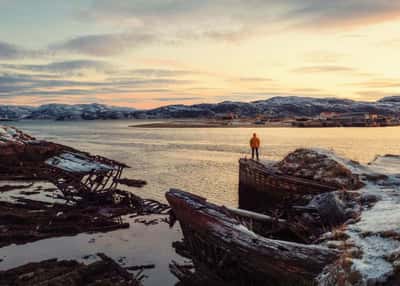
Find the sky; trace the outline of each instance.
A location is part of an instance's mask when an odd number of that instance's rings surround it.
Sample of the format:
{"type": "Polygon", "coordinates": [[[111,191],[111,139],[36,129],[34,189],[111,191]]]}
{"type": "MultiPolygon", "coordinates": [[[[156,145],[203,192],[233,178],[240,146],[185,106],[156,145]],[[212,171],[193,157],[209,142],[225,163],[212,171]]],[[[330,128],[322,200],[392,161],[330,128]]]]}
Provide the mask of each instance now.
{"type": "Polygon", "coordinates": [[[394,0],[132,0],[34,0],[0,0],[0,104],[37,105],[52,103],[65,103],[72,104],[97,102],[111,105],[150,108],[170,104],[191,104],[204,102],[239,101],[250,101],[290,95],[320,97],[337,97],[368,101],[399,94],[400,80],[400,1],[394,0]]]}

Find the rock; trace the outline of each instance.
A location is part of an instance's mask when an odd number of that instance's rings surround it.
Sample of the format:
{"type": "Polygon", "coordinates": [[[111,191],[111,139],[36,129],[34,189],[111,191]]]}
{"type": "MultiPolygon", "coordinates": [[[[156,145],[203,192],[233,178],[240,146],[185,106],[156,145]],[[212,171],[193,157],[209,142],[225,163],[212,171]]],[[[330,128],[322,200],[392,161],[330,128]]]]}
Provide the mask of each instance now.
{"type": "Polygon", "coordinates": [[[393,262],[397,260],[400,261],[400,247],[396,249],[386,256],[386,259],[391,262],[393,262]]]}
{"type": "Polygon", "coordinates": [[[361,202],[364,204],[368,204],[375,203],[380,200],[382,199],[382,197],[378,195],[369,193],[364,193],[362,194],[361,195],[361,202]]]}
{"type": "Polygon", "coordinates": [[[345,232],[340,230],[336,230],[333,232],[333,236],[335,240],[345,240],[349,238],[349,235],[345,232]]]}
{"type": "Polygon", "coordinates": [[[400,273],[400,259],[396,259],[398,260],[393,261],[392,266],[393,264],[394,272],[396,273],[400,273]]]}
{"type": "Polygon", "coordinates": [[[352,173],[347,167],[340,163],[332,157],[324,153],[317,150],[307,149],[299,149],[289,154],[281,161],[275,165],[282,173],[295,176],[313,180],[327,185],[336,187],[339,189],[357,189],[364,185],[362,184],[358,175],[352,173]]]}
{"type": "Polygon", "coordinates": [[[323,224],[333,226],[342,224],[346,221],[345,206],[343,202],[339,198],[335,192],[331,192],[329,193],[325,193],[315,196],[311,201],[306,207],[307,208],[313,209],[318,213],[323,224]]]}
{"type": "Polygon", "coordinates": [[[344,244],[343,241],[333,240],[335,241],[328,241],[324,244],[329,248],[334,249],[342,249],[344,248],[344,244]]]}
{"type": "Polygon", "coordinates": [[[351,258],[361,259],[363,254],[363,251],[360,249],[356,247],[352,247],[346,250],[348,254],[351,258]]]}

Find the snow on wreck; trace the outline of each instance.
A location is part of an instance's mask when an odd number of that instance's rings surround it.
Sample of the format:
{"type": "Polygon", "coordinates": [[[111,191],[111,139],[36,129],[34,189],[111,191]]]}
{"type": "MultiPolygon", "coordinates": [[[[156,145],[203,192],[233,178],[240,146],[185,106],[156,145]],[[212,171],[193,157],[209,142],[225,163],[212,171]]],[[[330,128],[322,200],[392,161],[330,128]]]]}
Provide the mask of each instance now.
{"type": "Polygon", "coordinates": [[[123,170],[129,166],[122,163],[99,156],[94,156],[60,144],[42,140],[37,140],[33,137],[13,127],[5,126],[0,126],[0,178],[9,180],[16,179],[28,179],[26,178],[48,180],[54,184],[66,195],[72,195],[77,192],[81,195],[89,194],[95,192],[102,192],[115,190],[123,170]]]}
{"type": "MultiPolygon", "coordinates": [[[[173,210],[172,218],[179,220],[184,235],[183,246],[190,254],[197,272],[205,273],[214,279],[221,279],[220,285],[257,285],[268,280],[272,285],[297,285],[301,283],[324,286],[335,285],[399,285],[400,259],[400,198],[400,156],[381,156],[366,166],[340,157],[330,151],[315,149],[299,149],[289,154],[280,162],[259,162],[244,159],[240,159],[239,187],[240,209],[214,205],[203,198],[178,190],[171,190],[165,195],[173,210]]],[[[175,264],[174,273],[182,274],[175,264]]]]}
{"type": "Polygon", "coordinates": [[[168,206],[153,200],[141,198],[130,191],[118,188],[119,184],[135,187],[141,187],[147,182],[126,178],[120,179],[121,173],[128,165],[99,156],[94,156],[66,146],[47,141],[40,141],[12,127],[0,127],[0,248],[12,244],[23,244],[53,237],[61,237],[75,235],[81,233],[106,232],[130,227],[126,218],[127,214],[131,218],[143,215],[154,214],[164,214],[169,211],[168,206]]]}

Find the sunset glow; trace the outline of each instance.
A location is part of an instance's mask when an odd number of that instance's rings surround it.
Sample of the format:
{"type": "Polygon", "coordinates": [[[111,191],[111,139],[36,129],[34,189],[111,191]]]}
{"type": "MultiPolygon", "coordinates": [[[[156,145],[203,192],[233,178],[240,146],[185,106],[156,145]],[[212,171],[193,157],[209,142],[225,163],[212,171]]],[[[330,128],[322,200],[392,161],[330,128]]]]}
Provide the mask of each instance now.
{"type": "Polygon", "coordinates": [[[220,0],[216,1],[178,0],[159,0],[107,1],[103,0],[65,1],[40,0],[36,1],[0,0],[0,93],[0,104],[35,105],[50,103],[87,103],[96,102],[114,105],[147,108],[170,104],[188,104],[204,102],[237,101],[251,101],[279,95],[291,95],[325,97],[340,97],[368,101],[372,101],[390,95],[397,95],[400,84],[399,53],[400,2],[389,0],[311,0],[307,1],[291,0],[276,1],[262,0],[220,0]]]}

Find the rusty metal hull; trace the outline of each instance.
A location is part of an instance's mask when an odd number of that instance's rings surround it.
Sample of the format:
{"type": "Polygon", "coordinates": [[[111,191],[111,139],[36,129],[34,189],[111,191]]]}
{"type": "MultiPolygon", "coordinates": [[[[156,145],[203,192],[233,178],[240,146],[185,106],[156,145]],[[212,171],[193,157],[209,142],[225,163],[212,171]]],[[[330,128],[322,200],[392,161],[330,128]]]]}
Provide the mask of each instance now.
{"type": "Polygon", "coordinates": [[[228,209],[209,203],[203,198],[178,190],[171,190],[165,195],[176,218],[180,223],[184,236],[184,242],[191,254],[197,268],[211,271],[230,285],[301,285],[300,283],[312,285],[316,276],[322,272],[323,268],[337,260],[339,255],[337,251],[314,245],[309,245],[267,238],[256,234],[240,223],[236,216],[232,215],[228,209]]]}

